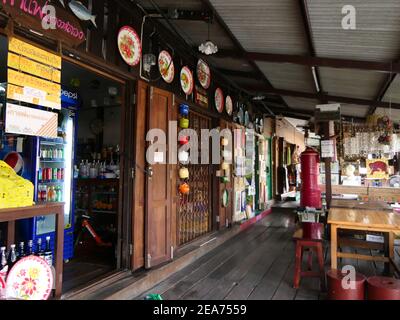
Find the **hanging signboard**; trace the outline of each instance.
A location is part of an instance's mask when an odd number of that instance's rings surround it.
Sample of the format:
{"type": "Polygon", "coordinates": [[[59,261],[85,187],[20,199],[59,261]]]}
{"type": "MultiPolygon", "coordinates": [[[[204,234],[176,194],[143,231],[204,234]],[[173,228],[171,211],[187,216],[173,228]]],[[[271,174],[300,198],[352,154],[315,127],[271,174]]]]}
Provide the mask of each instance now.
{"type": "Polygon", "coordinates": [[[11,16],[16,23],[40,33],[49,38],[59,41],[61,41],[71,46],[78,46],[86,40],[85,35],[79,20],[65,9],[58,6],[57,1],[41,0],[30,1],[26,0],[4,0],[0,2],[0,7],[6,14],[11,16]],[[52,5],[55,9],[55,17],[48,17],[46,10],[42,9],[47,5],[52,5]],[[43,28],[42,22],[43,20],[53,23],[55,28],[43,28]]]}
{"type": "Polygon", "coordinates": [[[367,178],[374,179],[388,179],[389,177],[389,167],[388,160],[383,158],[381,159],[368,159],[366,160],[367,172],[367,178]]]}
{"type": "Polygon", "coordinates": [[[61,72],[55,68],[49,67],[40,63],[38,63],[24,57],[12,53],[8,53],[8,66],[14,69],[22,71],[29,74],[55,82],[60,83],[61,81],[61,72]]]}
{"type": "Polygon", "coordinates": [[[317,105],[316,107],[315,114],[315,118],[316,122],[338,121],[342,120],[341,119],[341,111],[340,104],[325,104],[323,105],[317,105]]]}
{"type": "Polygon", "coordinates": [[[324,158],[333,158],[334,156],[335,149],[334,148],[334,141],[332,140],[322,140],[321,143],[321,157],[324,158]]]}
{"type": "Polygon", "coordinates": [[[7,98],[11,100],[15,100],[31,104],[39,105],[45,107],[55,109],[60,109],[60,97],[53,95],[49,95],[44,91],[33,88],[25,87],[21,87],[9,84],[7,86],[7,98]]]}
{"type": "Polygon", "coordinates": [[[15,53],[29,58],[36,61],[61,70],[62,62],[61,56],[55,54],[42,49],[25,42],[14,37],[9,39],[9,46],[8,50],[15,53]]]}
{"type": "Polygon", "coordinates": [[[29,108],[13,104],[7,103],[6,108],[6,133],[10,133],[51,138],[57,138],[58,115],[55,113],[32,108],[29,108]]]}
{"type": "Polygon", "coordinates": [[[195,103],[203,107],[208,108],[208,98],[207,91],[197,85],[195,85],[195,103]]]}
{"type": "Polygon", "coordinates": [[[35,77],[31,76],[27,74],[21,73],[11,69],[8,69],[8,82],[15,85],[22,87],[29,87],[44,91],[51,95],[60,96],[61,92],[61,85],[56,83],[55,83],[35,77]]]}

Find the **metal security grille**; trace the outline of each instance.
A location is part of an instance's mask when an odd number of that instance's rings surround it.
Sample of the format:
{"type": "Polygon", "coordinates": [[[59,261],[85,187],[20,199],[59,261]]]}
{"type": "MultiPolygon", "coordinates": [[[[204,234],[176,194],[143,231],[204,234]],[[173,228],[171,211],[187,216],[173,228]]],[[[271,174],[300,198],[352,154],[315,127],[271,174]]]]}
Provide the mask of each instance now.
{"type": "MultiPolygon", "coordinates": [[[[191,241],[211,231],[211,165],[204,165],[200,164],[201,151],[199,147],[199,164],[190,164],[186,166],[189,171],[189,176],[188,183],[190,187],[190,193],[187,195],[180,195],[178,210],[179,224],[179,244],[181,245],[191,241]]],[[[211,120],[194,112],[190,112],[189,118],[190,124],[190,128],[195,130],[197,132],[200,142],[201,133],[201,129],[211,129],[211,120]]]]}

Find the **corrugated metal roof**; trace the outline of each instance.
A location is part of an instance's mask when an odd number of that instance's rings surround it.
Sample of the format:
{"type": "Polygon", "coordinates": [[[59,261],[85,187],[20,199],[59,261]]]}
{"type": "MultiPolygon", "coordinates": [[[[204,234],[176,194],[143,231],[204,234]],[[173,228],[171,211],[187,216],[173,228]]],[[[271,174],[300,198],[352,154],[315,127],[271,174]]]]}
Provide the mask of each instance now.
{"type": "Polygon", "coordinates": [[[319,104],[318,100],[311,99],[305,98],[292,97],[288,96],[283,96],[283,98],[287,104],[291,109],[301,110],[314,111],[317,104],[319,104]]]}
{"type": "Polygon", "coordinates": [[[390,102],[400,103],[400,77],[397,75],[389,88],[386,93],[383,99],[383,101],[390,102]]]}
{"type": "Polygon", "coordinates": [[[315,48],[317,56],[365,60],[391,61],[399,58],[400,52],[400,1],[396,0],[334,0],[307,0],[315,48]],[[344,30],[342,27],[342,20],[345,15],[342,14],[342,8],[346,5],[353,5],[356,9],[356,30],[344,30]]]}
{"type": "Polygon", "coordinates": [[[366,99],[375,99],[380,87],[383,83],[385,81],[386,75],[382,73],[371,71],[348,69],[339,69],[322,67],[319,68],[322,87],[324,91],[329,93],[329,95],[343,96],[348,97],[366,99]]]}
{"type": "Polygon", "coordinates": [[[254,67],[253,69],[249,64],[247,60],[231,58],[227,57],[218,57],[218,53],[217,55],[213,55],[207,57],[204,59],[215,65],[217,68],[226,69],[237,71],[245,71],[250,72],[254,71],[254,67]]]}
{"type": "Polygon", "coordinates": [[[234,35],[239,41],[246,51],[253,51],[273,53],[298,54],[305,54],[308,52],[307,41],[302,21],[300,8],[297,1],[289,0],[254,0],[250,1],[236,0],[209,0],[234,35]]]}
{"type": "Polygon", "coordinates": [[[316,91],[312,75],[310,68],[306,66],[284,63],[256,62],[259,67],[266,76],[271,83],[275,88],[298,91],[313,93],[316,91]]]}
{"type": "MultiPolygon", "coordinates": [[[[154,1],[159,7],[163,9],[168,8],[174,8],[188,10],[198,10],[202,9],[202,5],[201,1],[197,0],[154,0],[154,1]]],[[[153,6],[150,0],[137,0],[134,2],[136,2],[144,8],[147,9],[153,9],[153,6]]]]}
{"type": "MultiPolygon", "coordinates": [[[[178,20],[170,20],[179,33],[185,40],[190,46],[198,47],[202,43],[206,41],[208,37],[208,26],[206,22],[200,21],[178,20]]],[[[226,34],[220,25],[215,23],[210,25],[210,35],[211,41],[217,45],[219,49],[234,49],[234,44],[226,34]]],[[[169,25],[165,21],[161,21],[163,25],[169,29],[173,32],[169,25]]]]}

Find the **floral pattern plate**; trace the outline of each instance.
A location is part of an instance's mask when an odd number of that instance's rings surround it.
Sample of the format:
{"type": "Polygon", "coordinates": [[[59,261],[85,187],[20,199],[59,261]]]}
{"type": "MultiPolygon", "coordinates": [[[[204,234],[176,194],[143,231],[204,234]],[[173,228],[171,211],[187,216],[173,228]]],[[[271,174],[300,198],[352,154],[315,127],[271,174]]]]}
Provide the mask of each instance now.
{"type": "Polygon", "coordinates": [[[53,285],[53,275],[50,267],[45,260],[36,256],[30,256],[22,259],[15,264],[8,274],[6,284],[6,295],[8,299],[35,300],[47,300],[51,293],[53,285]]]}
{"type": "Polygon", "coordinates": [[[158,59],[158,63],[159,71],[161,75],[165,82],[170,83],[172,83],[175,75],[175,70],[173,60],[171,56],[167,51],[164,50],[160,52],[158,59]]]}
{"type": "Polygon", "coordinates": [[[231,116],[233,112],[233,103],[232,98],[228,95],[226,98],[225,105],[225,109],[228,115],[231,116]]]}
{"type": "Polygon", "coordinates": [[[188,95],[192,94],[194,85],[193,77],[192,73],[188,67],[186,66],[182,68],[180,76],[180,80],[182,89],[185,94],[188,95]]]}
{"type": "Polygon", "coordinates": [[[204,89],[208,89],[210,85],[211,81],[211,76],[210,69],[207,63],[201,59],[198,60],[197,69],[197,75],[199,82],[204,89]]]}
{"type": "Polygon", "coordinates": [[[217,88],[215,92],[215,106],[218,112],[221,114],[224,108],[224,98],[223,91],[219,88],[217,88]]]}
{"type": "Polygon", "coordinates": [[[141,42],[136,32],[133,28],[128,26],[123,26],[120,30],[118,34],[118,46],[120,54],[123,59],[128,65],[133,66],[137,65],[140,61],[142,48],[141,47],[141,42]]]}

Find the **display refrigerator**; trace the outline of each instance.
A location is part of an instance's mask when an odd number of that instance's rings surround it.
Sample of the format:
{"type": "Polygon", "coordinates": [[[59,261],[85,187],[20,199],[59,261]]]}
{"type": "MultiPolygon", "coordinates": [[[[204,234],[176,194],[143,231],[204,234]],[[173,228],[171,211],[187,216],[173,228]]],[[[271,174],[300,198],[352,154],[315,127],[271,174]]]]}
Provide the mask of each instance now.
{"type": "MultiPolygon", "coordinates": [[[[43,204],[51,202],[64,202],[64,223],[65,227],[64,236],[64,260],[67,261],[73,257],[74,245],[74,199],[75,189],[73,171],[76,145],[75,147],[76,127],[76,113],[78,105],[78,99],[71,98],[71,92],[63,89],[62,94],[62,108],[58,112],[58,138],[36,138],[34,150],[35,157],[34,166],[34,172],[36,172],[34,180],[35,190],[35,202],[38,204],[43,204]]],[[[54,251],[55,235],[55,215],[52,215],[35,218],[25,222],[23,239],[32,240],[35,248],[39,237],[44,245],[47,236],[50,236],[51,247],[54,251]]],[[[74,93],[72,97],[78,97],[74,93]]]]}

